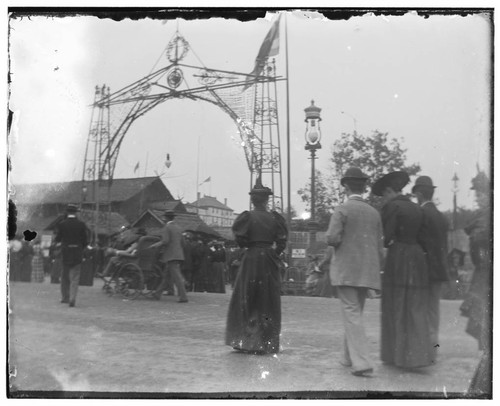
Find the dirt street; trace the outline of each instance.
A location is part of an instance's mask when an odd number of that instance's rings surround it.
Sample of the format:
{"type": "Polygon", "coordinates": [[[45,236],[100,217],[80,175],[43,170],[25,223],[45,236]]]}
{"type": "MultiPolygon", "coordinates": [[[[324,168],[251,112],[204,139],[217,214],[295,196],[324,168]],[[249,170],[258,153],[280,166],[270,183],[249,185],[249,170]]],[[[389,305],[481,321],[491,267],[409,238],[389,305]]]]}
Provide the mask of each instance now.
{"type": "Polygon", "coordinates": [[[339,362],[343,334],[338,299],[282,296],[282,352],[276,355],[263,356],[239,354],[223,344],[226,315],[230,294],[189,293],[189,303],[176,303],[176,297],[165,296],[161,302],[142,298],[132,301],[116,296],[110,297],[101,290],[102,282],[97,279],[93,287],[80,287],[76,308],[61,304],[58,285],[47,283],[10,283],[11,312],[9,328],[10,340],[10,382],[12,395],[108,397],[138,396],[153,397],[249,397],[254,396],[334,398],[351,397],[402,395],[442,398],[464,396],[479,358],[476,342],[464,332],[466,320],[458,314],[460,301],[441,301],[441,343],[437,365],[409,372],[379,362],[380,304],[378,299],[367,300],[365,317],[371,348],[377,367],[373,377],[354,377],[339,362]]]}

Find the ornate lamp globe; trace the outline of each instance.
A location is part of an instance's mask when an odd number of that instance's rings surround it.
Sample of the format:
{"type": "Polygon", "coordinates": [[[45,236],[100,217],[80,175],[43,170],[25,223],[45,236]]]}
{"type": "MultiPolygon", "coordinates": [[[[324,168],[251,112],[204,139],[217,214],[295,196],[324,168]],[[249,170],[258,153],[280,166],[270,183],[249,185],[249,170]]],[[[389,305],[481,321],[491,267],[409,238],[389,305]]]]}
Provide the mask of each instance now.
{"type": "Polygon", "coordinates": [[[305,137],[306,143],[306,147],[316,146],[317,148],[321,148],[320,144],[321,136],[321,132],[319,123],[322,120],[320,115],[321,109],[314,104],[314,100],[311,100],[311,105],[304,109],[306,118],[305,119],[306,124],[307,122],[305,137]]]}

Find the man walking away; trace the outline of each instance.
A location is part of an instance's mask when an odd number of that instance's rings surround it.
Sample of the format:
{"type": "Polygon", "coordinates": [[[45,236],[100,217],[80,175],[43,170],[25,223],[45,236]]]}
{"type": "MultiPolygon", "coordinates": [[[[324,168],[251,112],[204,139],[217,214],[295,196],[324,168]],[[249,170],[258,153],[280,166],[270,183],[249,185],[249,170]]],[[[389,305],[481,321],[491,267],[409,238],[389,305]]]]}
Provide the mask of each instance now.
{"type": "Polygon", "coordinates": [[[81,266],[83,259],[83,252],[88,243],[88,229],[84,222],[77,219],[76,214],[78,210],[77,206],[69,204],[66,210],[67,216],[56,228],[55,242],[61,244],[62,257],[63,267],[61,281],[61,292],[62,296],[61,303],[69,303],[69,307],[74,307],[75,305],[80,278],[81,266]]]}
{"type": "Polygon", "coordinates": [[[182,235],[181,231],[174,221],[175,216],[175,212],[171,210],[167,210],[164,214],[166,223],[162,231],[162,240],[151,246],[163,246],[162,261],[162,279],[153,296],[155,299],[160,300],[162,294],[168,283],[169,273],[177,289],[180,303],[188,302],[184,280],[181,274],[181,264],[184,259],[184,254],[182,244],[182,235]]]}
{"type": "Polygon", "coordinates": [[[447,242],[448,222],[444,215],[438,210],[432,200],[435,187],[430,177],[426,176],[419,176],[411,191],[417,198],[418,202],[422,209],[424,214],[423,224],[421,234],[419,241],[425,253],[429,271],[429,298],[428,315],[432,349],[431,351],[433,362],[435,362],[439,345],[439,321],[440,317],[439,304],[441,293],[441,287],[442,283],[449,280],[449,275],[447,259],[447,242]]]}
{"type": "Polygon", "coordinates": [[[343,356],[340,362],[344,366],[352,368],[351,373],[356,376],[363,376],[370,375],[373,371],[374,365],[369,352],[368,343],[363,322],[363,311],[366,297],[369,289],[379,290],[381,286],[380,279],[380,268],[383,252],[383,234],[380,214],[362,198],[368,177],[358,168],[352,167],[346,171],[344,176],[341,180],[341,184],[345,189],[347,199],[344,203],[337,207],[331,217],[328,230],[326,235],[328,244],[334,247],[335,251],[330,264],[330,274],[332,286],[336,286],[341,305],[341,312],[345,331],[343,356]]]}

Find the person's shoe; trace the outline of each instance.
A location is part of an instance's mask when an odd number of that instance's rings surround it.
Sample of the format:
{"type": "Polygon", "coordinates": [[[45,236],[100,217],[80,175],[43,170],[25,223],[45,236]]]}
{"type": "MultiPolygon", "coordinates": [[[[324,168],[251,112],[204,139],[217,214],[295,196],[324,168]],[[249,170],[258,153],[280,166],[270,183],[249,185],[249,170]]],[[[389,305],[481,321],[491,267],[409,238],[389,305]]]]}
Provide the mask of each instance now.
{"type": "Polygon", "coordinates": [[[64,304],[65,303],[69,303],[69,300],[65,299],[63,299],[59,302],[64,304]]]}
{"type": "Polygon", "coordinates": [[[187,303],[188,301],[188,299],[180,299],[176,302],[181,303],[187,303]]]}
{"type": "Polygon", "coordinates": [[[371,376],[373,372],[373,368],[367,368],[367,369],[352,371],[352,375],[360,377],[364,377],[371,376]]]}
{"type": "Polygon", "coordinates": [[[75,302],[71,301],[73,302],[69,302],[69,307],[75,307],[75,302]]]}

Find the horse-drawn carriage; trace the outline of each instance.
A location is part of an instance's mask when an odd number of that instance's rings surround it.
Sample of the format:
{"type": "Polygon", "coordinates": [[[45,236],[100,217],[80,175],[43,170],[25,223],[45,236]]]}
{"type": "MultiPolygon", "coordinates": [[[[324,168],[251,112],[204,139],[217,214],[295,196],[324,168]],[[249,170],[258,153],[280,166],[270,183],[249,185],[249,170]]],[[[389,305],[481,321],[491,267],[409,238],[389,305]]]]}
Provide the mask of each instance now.
{"type": "Polygon", "coordinates": [[[121,256],[119,265],[115,267],[110,276],[101,276],[104,281],[103,290],[110,295],[118,294],[129,299],[135,299],[141,295],[146,295],[155,289],[159,284],[161,280],[161,269],[162,265],[160,261],[161,247],[153,245],[161,240],[159,236],[145,235],[138,239],[137,246],[134,254],[124,255],[121,256]]]}

